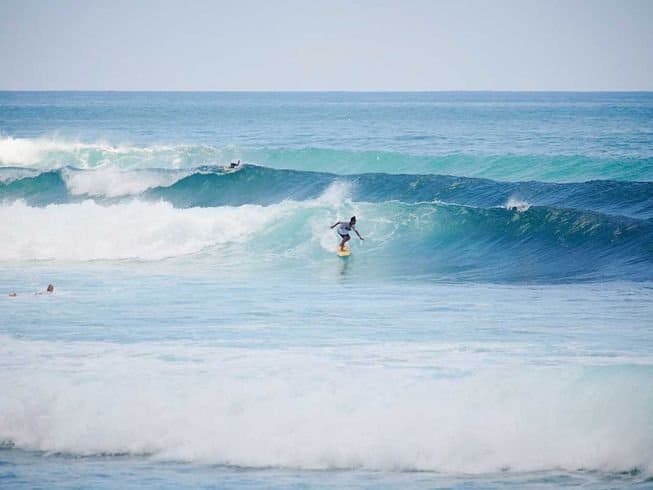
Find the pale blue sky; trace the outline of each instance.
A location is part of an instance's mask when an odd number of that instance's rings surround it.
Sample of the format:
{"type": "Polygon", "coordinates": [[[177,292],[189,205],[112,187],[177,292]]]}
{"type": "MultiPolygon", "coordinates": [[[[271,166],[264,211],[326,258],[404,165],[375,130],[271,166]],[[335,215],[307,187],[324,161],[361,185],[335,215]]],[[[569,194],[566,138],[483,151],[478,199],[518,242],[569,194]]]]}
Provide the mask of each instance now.
{"type": "Polygon", "coordinates": [[[0,89],[107,90],[653,90],[653,0],[613,0],[393,1],[380,0],[278,1],[164,1],[0,0],[0,89]]]}

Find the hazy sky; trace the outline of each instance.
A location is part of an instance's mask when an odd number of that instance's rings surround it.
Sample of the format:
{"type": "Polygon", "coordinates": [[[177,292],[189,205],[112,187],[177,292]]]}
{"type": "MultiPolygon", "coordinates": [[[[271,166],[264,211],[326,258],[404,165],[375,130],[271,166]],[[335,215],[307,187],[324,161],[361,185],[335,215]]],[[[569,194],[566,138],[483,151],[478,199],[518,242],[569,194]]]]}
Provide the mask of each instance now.
{"type": "Polygon", "coordinates": [[[177,90],[653,90],[653,0],[580,0],[430,1],[339,0],[219,1],[166,1],[0,0],[0,89],[177,90]]]}

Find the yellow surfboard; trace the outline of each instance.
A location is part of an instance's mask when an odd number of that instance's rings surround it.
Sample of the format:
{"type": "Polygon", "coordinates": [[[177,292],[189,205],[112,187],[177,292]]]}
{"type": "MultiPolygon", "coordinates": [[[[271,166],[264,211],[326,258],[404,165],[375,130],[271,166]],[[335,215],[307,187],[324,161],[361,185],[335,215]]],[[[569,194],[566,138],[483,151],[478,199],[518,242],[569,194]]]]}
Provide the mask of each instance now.
{"type": "Polygon", "coordinates": [[[336,252],[338,256],[342,257],[346,257],[350,256],[351,252],[349,248],[348,247],[344,247],[344,249],[341,249],[338,245],[336,252]]]}

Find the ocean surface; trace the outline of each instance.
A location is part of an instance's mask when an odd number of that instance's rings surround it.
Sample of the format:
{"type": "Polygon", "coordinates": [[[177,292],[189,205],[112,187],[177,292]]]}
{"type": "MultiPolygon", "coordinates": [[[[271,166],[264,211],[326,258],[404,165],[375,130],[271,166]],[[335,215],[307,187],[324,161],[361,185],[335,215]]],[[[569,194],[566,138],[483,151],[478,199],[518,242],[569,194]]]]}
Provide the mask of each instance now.
{"type": "Polygon", "coordinates": [[[592,489],[653,488],[653,93],[206,93],[0,92],[0,488],[56,488],[372,488],[575,488],[592,489]],[[350,258],[338,258],[332,224],[356,214],[363,242],[353,235],[350,258]],[[233,172],[224,167],[238,158],[244,163],[233,172]]]}

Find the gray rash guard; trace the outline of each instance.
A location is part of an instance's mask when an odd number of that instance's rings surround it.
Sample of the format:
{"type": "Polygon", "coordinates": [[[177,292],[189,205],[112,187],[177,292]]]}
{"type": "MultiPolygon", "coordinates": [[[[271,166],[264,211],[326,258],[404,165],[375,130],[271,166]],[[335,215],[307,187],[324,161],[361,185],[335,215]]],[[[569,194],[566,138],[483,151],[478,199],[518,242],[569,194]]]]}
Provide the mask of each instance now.
{"type": "Polygon", "coordinates": [[[337,228],[337,232],[342,236],[347,235],[349,234],[351,230],[356,230],[355,225],[351,225],[347,222],[341,222],[337,228]]]}

